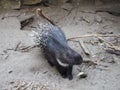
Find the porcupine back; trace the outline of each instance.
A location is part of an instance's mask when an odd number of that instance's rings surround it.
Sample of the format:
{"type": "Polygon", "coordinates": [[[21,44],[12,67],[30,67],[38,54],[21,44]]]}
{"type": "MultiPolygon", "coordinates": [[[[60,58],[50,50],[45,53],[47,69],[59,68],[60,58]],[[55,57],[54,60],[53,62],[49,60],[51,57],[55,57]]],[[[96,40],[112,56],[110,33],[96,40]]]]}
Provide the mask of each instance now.
{"type": "Polygon", "coordinates": [[[36,30],[33,31],[34,40],[36,44],[44,50],[46,47],[49,42],[50,44],[50,41],[54,40],[64,45],[68,45],[67,44],[66,38],[64,34],[60,28],[56,26],[51,24],[52,23],[40,23],[36,29],[36,30]]]}

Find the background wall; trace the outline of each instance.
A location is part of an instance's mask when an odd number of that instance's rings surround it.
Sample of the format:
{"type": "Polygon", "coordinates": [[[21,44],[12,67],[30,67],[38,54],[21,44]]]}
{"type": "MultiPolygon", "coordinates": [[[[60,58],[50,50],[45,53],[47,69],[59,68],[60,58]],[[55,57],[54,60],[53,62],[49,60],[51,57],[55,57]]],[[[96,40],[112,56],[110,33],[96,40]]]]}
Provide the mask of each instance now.
{"type": "Polygon", "coordinates": [[[79,4],[77,3],[84,5],[92,5],[90,4],[94,5],[111,4],[120,2],[120,0],[0,0],[0,8],[11,9],[21,9],[19,8],[23,5],[36,5],[37,3],[37,5],[42,3],[44,1],[48,1],[49,3],[50,4],[55,5],[62,4],[68,2],[72,3],[73,4],[79,4]]]}

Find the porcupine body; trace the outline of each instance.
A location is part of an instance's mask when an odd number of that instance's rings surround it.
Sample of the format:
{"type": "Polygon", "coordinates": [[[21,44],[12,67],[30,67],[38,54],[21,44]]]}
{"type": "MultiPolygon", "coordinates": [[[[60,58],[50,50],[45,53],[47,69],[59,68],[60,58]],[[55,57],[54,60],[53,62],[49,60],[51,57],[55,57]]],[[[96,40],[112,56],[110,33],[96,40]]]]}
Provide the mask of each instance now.
{"type": "Polygon", "coordinates": [[[45,56],[45,57],[51,66],[55,66],[59,72],[62,76],[62,77],[67,78],[70,80],[73,79],[72,72],[73,65],[79,65],[81,64],[83,60],[80,54],[79,54],[68,46],[66,38],[63,32],[60,28],[56,26],[51,24],[52,23],[47,23],[45,24],[39,24],[35,31],[34,32],[35,41],[40,48],[41,46],[41,50],[42,49],[45,56]]]}

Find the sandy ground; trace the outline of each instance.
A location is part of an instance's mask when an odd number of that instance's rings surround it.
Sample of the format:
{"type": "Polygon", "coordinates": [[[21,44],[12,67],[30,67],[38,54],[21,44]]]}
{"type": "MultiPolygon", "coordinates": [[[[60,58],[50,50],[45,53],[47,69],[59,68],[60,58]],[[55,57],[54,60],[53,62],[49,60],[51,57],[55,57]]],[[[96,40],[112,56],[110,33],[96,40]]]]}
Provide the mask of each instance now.
{"type": "MultiPolygon", "coordinates": [[[[91,53],[89,57],[85,55],[78,42],[72,41],[68,41],[69,45],[79,53],[83,56],[84,59],[88,59],[90,60],[98,63],[98,65],[94,66],[93,65],[83,64],[79,66],[75,66],[73,72],[73,80],[70,81],[70,80],[62,78],[59,74],[56,69],[50,66],[49,65],[45,59],[44,59],[40,49],[38,48],[34,48],[30,50],[25,52],[26,51],[23,52],[19,50],[15,50],[15,49],[19,42],[20,44],[18,48],[22,48],[30,46],[34,45],[33,44],[30,37],[28,35],[31,31],[30,24],[29,26],[24,28],[24,30],[20,30],[20,23],[17,17],[11,17],[25,12],[27,14],[31,11],[27,9],[25,10],[17,11],[13,11],[5,13],[1,13],[0,18],[0,73],[0,90],[120,90],[120,56],[113,54],[108,53],[104,50],[105,46],[106,46],[104,42],[100,43],[97,38],[93,37],[87,37],[81,38],[84,42],[84,43],[91,53]],[[88,77],[84,79],[81,79],[75,76],[81,71],[85,71],[83,72],[87,73],[88,77]],[[4,19],[1,18],[6,15],[7,16],[12,15],[9,17],[7,17],[4,19]]],[[[94,12],[95,6],[83,7],[82,6],[76,7],[69,5],[68,4],[67,9],[69,9],[73,8],[70,13],[62,8],[66,7],[63,5],[59,7],[52,6],[50,7],[42,7],[43,11],[47,15],[64,31],[67,38],[85,35],[90,34],[103,33],[101,34],[105,33],[105,35],[116,35],[120,34],[120,17],[114,16],[109,14],[105,12],[96,13],[94,12]]],[[[107,38],[103,38],[108,42],[110,42],[120,47],[120,38],[114,39],[116,38],[110,37],[105,37],[107,38]]],[[[35,10],[34,9],[34,8],[30,10],[35,10]]],[[[76,39],[74,40],[78,40],[80,39],[76,39]]]]}

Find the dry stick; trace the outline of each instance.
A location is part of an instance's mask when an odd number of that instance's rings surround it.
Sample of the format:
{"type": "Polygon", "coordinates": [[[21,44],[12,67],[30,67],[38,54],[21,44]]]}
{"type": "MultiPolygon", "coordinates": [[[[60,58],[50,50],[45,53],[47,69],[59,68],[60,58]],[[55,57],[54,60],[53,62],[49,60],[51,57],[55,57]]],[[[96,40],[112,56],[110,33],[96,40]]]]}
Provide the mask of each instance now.
{"type": "Polygon", "coordinates": [[[42,12],[42,9],[38,8],[37,10],[37,14],[41,16],[50,22],[51,24],[56,25],[51,19],[42,12]]]}
{"type": "Polygon", "coordinates": [[[18,50],[19,46],[21,43],[21,41],[16,45],[15,50],[16,52],[18,50]]]}
{"type": "Polygon", "coordinates": [[[88,64],[93,65],[98,65],[98,63],[88,60],[82,62],[88,64]]]}
{"type": "MultiPolygon", "coordinates": [[[[89,60],[85,60],[84,59],[83,64],[86,64],[84,65],[89,67],[90,66],[97,66],[98,65],[99,67],[100,64],[94,61],[89,60]]],[[[101,64],[101,66],[102,66],[102,65],[101,64]]]]}
{"type": "Polygon", "coordinates": [[[120,47],[116,46],[112,46],[114,45],[110,46],[109,47],[109,48],[120,51],[120,47]]]}
{"type": "Polygon", "coordinates": [[[99,39],[103,41],[104,43],[105,41],[105,43],[108,47],[109,48],[120,51],[120,47],[116,46],[111,43],[106,41],[102,38],[100,37],[96,37],[99,39]]]}
{"type": "Polygon", "coordinates": [[[20,90],[27,84],[24,82],[25,83],[21,82],[20,82],[17,87],[16,90],[20,90]]]}
{"type": "Polygon", "coordinates": [[[19,47],[20,43],[18,43],[15,49],[13,48],[9,48],[3,51],[6,52],[9,50],[16,51],[27,52],[32,49],[37,47],[37,45],[29,46],[28,46],[21,48],[19,47]]]}
{"type": "Polygon", "coordinates": [[[101,40],[104,42],[106,43],[104,44],[106,44],[108,48],[104,49],[109,53],[119,55],[120,55],[120,47],[116,46],[109,42],[106,42],[103,38],[99,37],[97,38],[101,40]]]}
{"type": "Polygon", "coordinates": [[[13,17],[19,17],[21,15],[13,15],[9,16],[4,16],[3,15],[2,20],[6,18],[13,17]]]}
{"type": "Polygon", "coordinates": [[[26,89],[32,85],[32,82],[28,83],[27,84],[23,89],[24,90],[28,90],[26,89]]]}
{"type": "Polygon", "coordinates": [[[23,52],[27,52],[32,49],[37,47],[37,45],[32,45],[34,46],[30,46],[24,47],[18,50],[21,50],[23,52]]]}
{"type": "MultiPolygon", "coordinates": [[[[109,35],[95,34],[87,34],[89,35],[85,35],[77,37],[68,38],[67,41],[68,41],[80,38],[89,37],[95,37],[104,42],[105,42],[105,43],[108,47],[112,49],[116,52],[117,50],[117,53],[115,53],[119,55],[120,49],[120,47],[116,46],[115,46],[111,43],[104,40],[102,37],[115,37],[120,38],[120,37],[119,33],[118,35],[109,35]]],[[[84,49],[83,49],[85,53],[88,54],[85,52],[89,52],[86,50],[87,49],[83,47],[85,46],[83,44],[81,40],[81,42],[82,46],[81,44],[82,48],[84,48],[84,49]]],[[[112,52],[114,53],[113,50],[112,52]]],[[[76,42],[78,42],[77,40],[76,42]]],[[[79,41],[79,43],[80,43],[80,42],[79,41]]]]}
{"type": "Polygon", "coordinates": [[[77,37],[68,38],[67,41],[68,41],[79,38],[90,37],[95,37],[104,42],[105,42],[105,43],[109,48],[120,51],[120,47],[116,46],[115,46],[111,43],[104,40],[102,37],[115,37],[120,38],[120,37],[119,33],[118,35],[108,35],[94,34],[87,34],[89,35],[85,35],[77,37]]]}
{"type": "Polygon", "coordinates": [[[119,33],[118,35],[108,35],[96,34],[86,34],[88,35],[83,35],[76,37],[68,38],[67,41],[72,40],[70,39],[75,39],[87,37],[116,37],[120,38],[120,37],[119,33]]]}
{"type": "MultiPolygon", "coordinates": [[[[90,35],[85,35],[78,37],[76,37],[68,38],[67,41],[79,38],[90,37],[95,37],[104,42],[105,42],[106,45],[110,48],[114,50],[115,50],[115,55],[116,54],[120,55],[119,51],[120,53],[120,47],[116,46],[115,46],[111,43],[104,40],[102,37],[114,37],[120,38],[120,35],[110,35],[108,36],[108,35],[94,34],[88,34],[90,35]],[[117,54],[116,52],[117,50],[118,52],[117,54]]],[[[83,49],[86,53],[86,51],[85,49],[87,48],[84,48],[84,44],[83,46],[82,44],[82,49],[83,47],[84,49],[83,49]]],[[[80,42],[83,44],[82,41],[80,42]]],[[[113,51],[113,53],[114,53],[114,52],[113,51]]],[[[85,63],[85,62],[84,61],[84,63],[85,63]]]]}
{"type": "Polygon", "coordinates": [[[101,37],[97,36],[99,37],[97,37],[100,41],[105,42],[106,45],[109,46],[115,46],[111,43],[106,41],[101,37]]]}
{"type": "Polygon", "coordinates": [[[82,40],[79,40],[79,43],[83,50],[86,55],[90,55],[90,52],[89,51],[84,44],[82,40]]]}
{"type": "Polygon", "coordinates": [[[19,47],[21,43],[21,40],[16,46],[15,48],[9,48],[3,51],[3,52],[7,52],[9,50],[18,51],[19,47]]]}
{"type": "Polygon", "coordinates": [[[106,50],[105,48],[106,52],[113,54],[120,55],[120,51],[108,48],[106,50]]]}
{"type": "Polygon", "coordinates": [[[42,85],[43,86],[39,89],[41,90],[46,86],[42,85]]]}
{"type": "MultiPolygon", "coordinates": [[[[106,67],[104,68],[108,67],[108,66],[100,64],[99,62],[95,62],[90,60],[84,60],[83,62],[84,64],[88,64],[89,66],[93,66],[91,65],[95,66],[97,66],[95,65],[106,67]]],[[[99,59],[99,61],[100,61],[100,60],[99,59]]]]}

